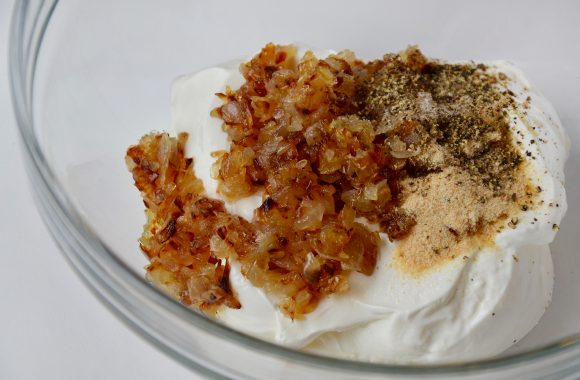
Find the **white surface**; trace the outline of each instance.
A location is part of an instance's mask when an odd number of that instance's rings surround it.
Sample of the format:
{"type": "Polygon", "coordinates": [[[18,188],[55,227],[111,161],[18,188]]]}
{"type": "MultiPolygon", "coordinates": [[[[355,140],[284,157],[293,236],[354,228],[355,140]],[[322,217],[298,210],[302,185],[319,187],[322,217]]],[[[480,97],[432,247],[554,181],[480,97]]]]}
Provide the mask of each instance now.
{"type": "Polygon", "coordinates": [[[182,379],[195,380],[199,377],[158,351],[128,329],[97,301],[71,270],[49,235],[32,202],[28,179],[25,172],[9,95],[6,52],[12,1],[0,0],[0,129],[2,136],[0,143],[0,169],[2,176],[0,183],[0,230],[3,274],[0,280],[0,379],[43,379],[48,380],[87,379],[182,379]]]}

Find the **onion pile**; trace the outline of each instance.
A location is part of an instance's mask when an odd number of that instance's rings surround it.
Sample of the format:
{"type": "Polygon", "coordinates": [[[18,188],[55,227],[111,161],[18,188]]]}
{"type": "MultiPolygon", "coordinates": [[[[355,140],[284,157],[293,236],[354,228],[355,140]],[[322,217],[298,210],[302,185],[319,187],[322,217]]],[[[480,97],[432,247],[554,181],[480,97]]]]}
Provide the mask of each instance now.
{"type": "MultiPolygon", "coordinates": [[[[148,222],[140,242],[150,261],[147,271],[150,279],[185,304],[213,314],[221,304],[235,309],[241,306],[228,284],[229,264],[233,259],[240,264],[243,275],[278,301],[279,308],[290,317],[298,318],[314,310],[323,297],[348,290],[348,274],[353,271],[371,276],[376,265],[380,240],[378,233],[369,229],[359,218],[363,217],[376,224],[392,239],[404,239],[416,222],[398,208],[399,180],[404,177],[406,160],[417,153],[408,149],[409,132],[398,136],[399,127],[385,129],[359,115],[362,105],[357,102],[360,84],[369,76],[369,68],[347,51],[319,60],[310,51],[297,63],[295,47],[267,44],[260,53],[240,68],[246,82],[238,89],[217,94],[225,103],[211,113],[221,119],[231,142],[229,151],[213,153],[216,160],[212,172],[218,182],[218,192],[228,201],[244,198],[258,191],[263,191],[263,202],[250,222],[227,212],[222,201],[206,198],[201,181],[195,177],[191,159],[184,156],[185,133],[174,139],[166,134],[149,134],[127,151],[127,162],[147,208],[148,222]]],[[[412,55],[408,65],[422,67],[421,57],[412,55]]]]}

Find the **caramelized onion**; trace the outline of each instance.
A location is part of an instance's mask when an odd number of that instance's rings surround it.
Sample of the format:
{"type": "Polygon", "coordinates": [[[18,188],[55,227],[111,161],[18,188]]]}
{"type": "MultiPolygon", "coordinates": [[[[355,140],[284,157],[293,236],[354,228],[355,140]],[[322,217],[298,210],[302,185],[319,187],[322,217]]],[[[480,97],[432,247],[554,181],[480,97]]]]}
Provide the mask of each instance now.
{"type": "MultiPolygon", "coordinates": [[[[358,217],[365,217],[371,222],[379,223],[391,238],[404,236],[414,224],[410,216],[391,212],[396,204],[397,179],[404,165],[404,158],[413,156],[405,142],[390,129],[383,131],[375,124],[357,115],[357,85],[365,76],[365,66],[350,52],[343,52],[321,60],[309,51],[297,64],[295,47],[269,44],[255,57],[240,67],[246,82],[238,89],[218,94],[224,104],[211,112],[213,116],[220,117],[231,142],[230,150],[212,154],[217,159],[210,173],[218,182],[218,192],[229,200],[242,199],[260,190],[264,192],[264,200],[251,222],[228,213],[222,201],[206,198],[202,185],[193,172],[192,160],[184,157],[185,133],[174,139],[165,134],[148,134],[135,146],[128,149],[126,161],[148,209],[148,222],[140,242],[151,263],[148,268],[149,278],[187,305],[212,313],[221,305],[236,308],[241,306],[229,286],[229,261],[235,259],[240,265],[242,274],[255,286],[261,288],[277,300],[280,309],[292,318],[299,318],[315,309],[322,298],[330,294],[348,290],[348,273],[354,270],[369,276],[373,273],[378,255],[379,235],[356,221],[358,217]]],[[[414,52],[406,58],[412,66],[421,69],[421,59],[414,52]]]]}

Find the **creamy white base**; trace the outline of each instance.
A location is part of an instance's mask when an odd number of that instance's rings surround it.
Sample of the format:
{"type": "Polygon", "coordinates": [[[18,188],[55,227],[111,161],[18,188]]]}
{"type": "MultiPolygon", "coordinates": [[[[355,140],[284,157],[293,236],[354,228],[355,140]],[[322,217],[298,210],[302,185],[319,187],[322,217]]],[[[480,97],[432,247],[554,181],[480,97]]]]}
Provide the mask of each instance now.
{"type": "MultiPolygon", "coordinates": [[[[512,79],[510,88],[522,103],[529,94],[532,100],[528,110],[519,107],[510,114],[515,136],[537,158],[530,161],[535,183],[542,188],[543,205],[537,209],[523,213],[516,229],[507,229],[496,237],[497,249],[485,249],[469,254],[467,259],[460,258],[419,278],[413,278],[393,268],[391,262],[395,245],[382,236],[381,255],[374,275],[368,277],[354,272],[349,278],[351,289],[346,293],[325,298],[315,310],[303,319],[294,321],[282,314],[261,290],[252,286],[240,272],[238,263],[232,263],[230,281],[243,307],[238,310],[223,308],[217,316],[225,324],[252,335],[290,347],[299,348],[325,355],[368,361],[396,363],[443,363],[487,358],[500,353],[522,338],[535,326],[550,303],[553,286],[553,267],[548,245],[555,236],[554,224],[559,224],[566,209],[563,168],[569,147],[569,142],[552,107],[544,97],[532,88],[519,70],[507,62],[499,61],[488,64],[495,70],[503,72],[512,79]]],[[[195,158],[195,174],[202,180],[210,197],[221,198],[216,192],[217,182],[211,178],[212,151],[229,149],[229,143],[220,121],[209,116],[210,110],[222,104],[213,93],[224,91],[227,84],[235,89],[243,83],[237,61],[176,79],[172,94],[172,125],[174,132],[188,132],[190,136],[186,154],[195,158]]],[[[254,210],[261,204],[261,193],[234,203],[226,203],[228,210],[250,220],[254,210]]]]}

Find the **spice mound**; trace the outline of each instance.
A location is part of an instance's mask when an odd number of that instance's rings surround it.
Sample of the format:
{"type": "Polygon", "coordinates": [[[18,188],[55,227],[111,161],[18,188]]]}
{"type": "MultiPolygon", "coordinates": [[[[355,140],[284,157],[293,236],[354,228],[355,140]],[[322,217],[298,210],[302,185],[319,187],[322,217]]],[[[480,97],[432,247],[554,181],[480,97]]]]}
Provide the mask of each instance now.
{"type": "Polygon", "coordinates": [[[144,200],[148,220],[139,244],[151,263],[147,268],[149,278],[182,302],[212,315],[219,307],[242,308],[229,282],[230,262],[240,263],[241,273],[256,287],[263,289],[285,315],[298,320],[314,310],[322,299],[332,294],[349,292],[349,273],[358,272],[371,277],[377,265],[381,234],[398,243],[395,263],[405,272],[416,275],[435,268],[480,245],[493,244],[494,236],[506,226],[515,227],[519,211],[534,207],[535,191],[528,178],[524,159],[513,139],[506,113],[514,98],[505,85],[507,77],[490,72],[485,65],[445,63],[428,59],[415,47],[365,63],[348,50],[319,60],[311,51],[298,60],[295,46],[267,45],[252,59],[239,67],[245,81],[239,89],[226,88],[216,95],[224,102],[211,115],[222,120],[230,142],[229,150],[214,152],[215,163],[212,171],[222,200],[208,198],[193,170],[193,159],[184,154],[187,133],[174,137],[164,133],[147,135],[127,151],[126,161],[144,200]],[[236,201],[261,192],[262,202],[250,221],[226,211],[225,202],[236,201]]]}

